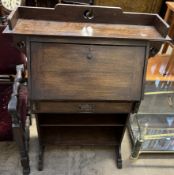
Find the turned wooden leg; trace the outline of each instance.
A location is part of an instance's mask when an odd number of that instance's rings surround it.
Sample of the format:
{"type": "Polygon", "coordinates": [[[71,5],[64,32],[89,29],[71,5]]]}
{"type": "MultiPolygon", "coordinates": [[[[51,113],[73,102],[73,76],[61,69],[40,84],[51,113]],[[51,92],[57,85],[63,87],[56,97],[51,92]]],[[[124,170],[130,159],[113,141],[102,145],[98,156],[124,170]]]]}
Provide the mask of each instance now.
{"type": "Polygon", "coordinates": [[[8,105],[8,110],[11,115],[12,123],[13,135],[14,139],[16,142],[19,149],[21,160],[21,164],[23,168],[23,175],[28,175],[30,172],[29,160],[28,151],[29,143],[26,142],[29,142],[29,123],[27,119],[26,120],[26,126],[23,125],[21,119],[22,118],[19,112],[17,111],[18,107],[18,99],[19,93],[18,95],[19,87],[23,79],[22,75],[24,70],[24,66],[22,65],[18,65],[16,68],[17,73],[14,81],[13,88],[13,92],[11,96],[11,98],[8,105]],[[26,129],[27,127],[28,129],[28,130],[26,129]]]}
{"type": "Polygon", "coordinates": [[[116,159],[117,167],[118,169],[122,169],[122,163],[121,150],[121,146],[119,145],[117,146],[116,147],[116,159]]]}
{"type": "Polygon", "coordinates": [[[36,124],[38,135],[38,143],[39,141],[38,146],[39,151],[37,152],[39,152],[38,157],[38,170],[41,171],[43,170],[44,154],[44,148],[45,148],[42,141],[41,133],[39,123],[38,117],[39,116],[35,115],[36,120],[36,124]]]}
{"type": "Polygon", "coordinates": [[[30,135],[30,131],[29,126],[30,128],[30,116],[27,116],[26,120],[25,129],[25,141],[26,147],[26,151],[29,152],[29,147],[30,135]]]}
{"type": "Polygon", "coordinates": [[[9,103],[8,108],[9,111],[11,115],[12,119],[12,123],[13,135],[14,139],[16,142],[19,149],[21,160],[21,164],[23,168],[23,175],[28,175],[30,173],[29,158],[26,143],[27,142],[25,128],[26,127],[22,126],[22,123],[18,114],[16,110],[17,106],[17,97],[13,95],[9,103]]]}
{"type": "Polygon", "coordinates": [[[40,145],[39,144],[39,149],[38,162],[38,170],[41,171],[43,170],[43,166],[44,156],[44,146],[40,145]]]}
{"type": "Polygon", "coordinates": [[[21,160],[21,164],[23,168],[23,175],[29,175],[30,171],[29,160],[29,158],[26,146],[25,137],[22,126],[21,125],[21,124],[16,125],[18,124],[14,125],[13,126],[13,132],[14,138],[18,146],[20,153],[21,160]]]}

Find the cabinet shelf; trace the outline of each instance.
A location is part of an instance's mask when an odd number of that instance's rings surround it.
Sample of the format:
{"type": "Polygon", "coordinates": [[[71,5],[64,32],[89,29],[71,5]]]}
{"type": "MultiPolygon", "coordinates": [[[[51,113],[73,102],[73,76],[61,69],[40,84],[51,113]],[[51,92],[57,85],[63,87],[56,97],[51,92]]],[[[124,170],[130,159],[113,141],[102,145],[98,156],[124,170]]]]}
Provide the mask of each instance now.
{"type": "Polygon", "coordinates": [[[127,114],[37,114],[39,122],[41,127],[56,126],[87,126],[91,127],[94,126],[124,126],[127,119],[127,114]]]}
{"type": "Polygon", "coordinates": [[[124,127],[119,128],[117,127],[78,127],[59,127],[55,126],[57,127],[50,127],[44,128],[46,127],[41,127],[42,134],[44,135],[44,143],[50,144],[67,145],[76,146],[95,145],[109,146],[119,145],[119,144],[122,139],[123,135],[124,127]]]}

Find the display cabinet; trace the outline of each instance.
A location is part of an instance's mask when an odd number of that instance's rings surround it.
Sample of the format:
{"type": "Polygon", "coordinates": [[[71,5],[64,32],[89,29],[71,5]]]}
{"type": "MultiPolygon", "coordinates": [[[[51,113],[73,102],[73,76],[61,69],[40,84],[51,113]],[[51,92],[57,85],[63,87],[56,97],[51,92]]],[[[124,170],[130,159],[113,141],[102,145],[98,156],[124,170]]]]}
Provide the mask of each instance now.
{"type": "MultiPolygon", "coordinates": [[[[150,58],[148,62],[146,78],[145,93],[144,100],[142,100],[139,110],[135,115],[131,115],[130,119],[128,123],[128,127],[130,135],[132,142],[132,153],[131,158],[137,159],[141,153],[174,153],[174,104],[173,100],[174,92],[174,77],[173,70],[164,75],[165,71],[168,62],[169,62],[170,57],[165,55],[157,55],[154,57],[150,58]]],[[[174,65],[170,65],[173,67],[174,68],[174,65]]]]}

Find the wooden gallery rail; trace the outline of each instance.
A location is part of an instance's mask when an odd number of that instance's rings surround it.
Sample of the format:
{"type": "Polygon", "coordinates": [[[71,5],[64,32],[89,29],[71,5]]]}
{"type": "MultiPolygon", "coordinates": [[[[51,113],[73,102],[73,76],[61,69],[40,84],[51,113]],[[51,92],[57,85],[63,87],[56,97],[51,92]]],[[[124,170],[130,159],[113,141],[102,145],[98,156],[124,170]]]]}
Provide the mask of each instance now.
{"type": "Polygon", "coordinates": [[[122,9],[113,7],[108,7],[72,5],[66,5],[58,4],[55,9],[47,8],[19,7],[8,17],[8,26],[3,33],[14,35],[14,42],[21,51],[25,52],[28,58],[28,87],[32,113],[36,116],[40,147],[39,160],[39,170],[42,170],[43,160],[43,149],[46,143],[56,143],[60,145],[111,145],[116,147],[116,157],[118,169],[122,167],[121,150],[121,144],[125,129],[127,120],[130,114],[136,112],[143,95],[146,67],[148,56],[157,53],[161,45],[166,39],[168,28],[167,24],[156,14],[127,13],[122,11],[122,9]]]}

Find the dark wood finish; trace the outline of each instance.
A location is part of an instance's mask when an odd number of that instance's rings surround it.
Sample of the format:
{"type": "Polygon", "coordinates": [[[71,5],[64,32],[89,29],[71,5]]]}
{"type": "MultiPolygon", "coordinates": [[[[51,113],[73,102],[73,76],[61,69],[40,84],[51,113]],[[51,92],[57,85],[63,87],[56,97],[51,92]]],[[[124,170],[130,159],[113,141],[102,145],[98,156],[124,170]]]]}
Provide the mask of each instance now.
{"type": "MultiPolygon", "coordinates": [[[[100,24],[110,24],[109,26],[118,28],[119,31],[121,26],[124,29],[124,25],[120,26],[118,25],[113,26],[113,24],[118,24],[135,25],[137,26],[130,26],[130,30],[127,25],[128,29],[123,32],[129,34],[131,31],[131,27],[137,31],[136,28],[139,27],[141,28],[138,30],[143,30],[146,26],[150,28],[154,28],[159,31],[155,34],[162,35],[163,36],[158,39],[162,39],[166,34],[167,36],[168,26],[164,21],[163,22],[157,14],[140,14],[125,12],[123,13],[121,8],[117,7],[105,7],[105,13],[103,13],[104,7],[94,6],[85,6],[77,5],[72,8],[71,6],[67,5],[58,4],[54,9],[37,8],[25,7],[19,7],[14,13],[9,16],[8,21],[10,29],[11,31],[15,27],[14,33],[20,34],[26,34],[30,35],[34,34],[41,35],[60,35],[62,34],[57,34],[50,32],[46,29],[46,33],[40,33],[42,30],[36,31],[42,27],[43,30],[49,26],[50,30],[54,30],[57,24],[59,25],[61,24],[56,22],[76,22],[74,26],[72,24],[68,26],[79,29],[76,23],[83,23],[83,27],[85,27],[85,23],[95,23],[97,27],[98,22],[100,24]],[[86,10],[92,10],[93,17],[89,19],[84,17],[86,10]],[[21,28],[20,30],[20,25],[24,24],[26,25],[21,28]],[[66,15],[64,14],[65,10],[71,14],[66,13],[66,15]],[[38,25],[36,26],[34,21],[36,21],[38,25]],[[33,29],[30,25],[35,26],[33,29]],[[28,20],[28,19],[32,19],[33,21],[28,20]],[[28,22],[28,25],[24,23],[28,22]],[[53,23],[51,22],[56,21],[53,23]],[[18,22],[18,24],[15,23],[18,22]],[[34,22],[34,24],[31,23],[34,22]],[[25,32],[28,29],[26,33],[25,32]],[[19,28],[18,27],[19,24],[19,28]]],[[[73,33],[69,34],[66,30],[64,33],[66,35],[70,35],[74,36],[73,29],[68,32],[72,31],[73,33]]],[[[93,35],[88,35],[91,37],[96,37],[94,31],[93,35]]],[[[81,32],[78,36],[84,37],[81,32]]],[[[135,34],[132,38],[136,38],[135,34]]],[[[102,37],[101,32],[99,37],[102,37]]],[[[125,37],[130,39],[130,36],[125,37]]],[[[147,35],[146,39],[148,38],[151,39],[147,35]]],[[[106,29],[108,25],[105,25],[106,29]]],[[[153,29],[149,30],[153,32],[153,29]]],[[[104,35],[106,31],[103,31],[104,35]]],[[[101,30],[103,26],[101,25],[101,30]]],[[[154,40],[157,37],[155,36],[154,40]]],[[[122,38],[122,36],[119,37],[122,38]]]]}
{"type": "Polygon", "coordinates": [[[45,143],[54,144],[74,146],[95,145],[105,145],[103,146],[109,145],[111,146],[118,145],[121,140],[121,139],[123,132],[123,127],[118,127],[120,126],[114,127],[110,127],[112,126],[106,127],[107,126],[103,127],[98,126],[96,127],[86,127],[82,126],[76,127],[67,126],[61,127],[55,127],[51,126],[53,127],[41,127],[44,138],[43,138],[45,143]],[[117,135],[120,137],[119,138],[115,136],[117,135]],[[51,135],[49,134],[52,133],[51,135]]]}
{"type": "Polygon", "coordinates": [[[106,114],[102,113],[97,114],[93,113],[69,113],[71,114],[66,113],[62,114],[63,113],[46,113],[42,114],[38,113],[37,115],[39,118],[39,119],[41,126],[47,127],[52,126],[86,126],[90,127],[99,126],[105,127],[103,126],[121,126],[123,127],[127,119],[127,113],[123,114],[123,113],[106,114]],[[51,121],[50,119],[51,117],[51,121]]]}
{"type": "MultiPolygon", "coordinates": [[[[144,26],[140,25],[135,28],[135,24],[125,25],[117,24],[119,25],[107,24],[109,25],[101,24],[97,24],[89,23],[91,24],[86,23],[85,26],[81,23],[67,22],[60,22],[48,21],[44,21],[38,20],[38,21],[26,19],[25,20],[21,19],[19,19],[15,27],[15,33],[20,34],[31,34],[36,33],[40,35],[63,36],[70,36],[83,37],[88,36],[92,37],[115,38],[127,38],[148,39],[162,39],[161,35],[163,35],[161,31],[161,34],[156,31],[160,29],[159,22],[156,27],[152,26],[144,26]],[[49,26],[50,28],[50,32],[48,33],[47,27],[49,26]],[[29,26],[32,25],[36,27],[32,28],[29,26]]],[[[155,21],[154,19],[154,24],[155,24],[158,19],[156,19],[155,21]]],[[[14,24],[11,24],[11,26],[14,26],[14,24]]],[[[14,18],[14,22],[15,24],[15,19],[14,18]]]]}
{"type": "Polygon", "coordinates": [[[92,113],[129,113],[132,109],[132,103],[130,102],[108,102],[90,102],[92,101],[86,102],[88,101],[82,102],[64,102],[43,101],[39,102],[35,102],[33,106],[33,111],[36,113],[78,113],[83,113],[87,112],[92,113]]]}
{"type": "Polygon", "coordinates": [[[17,11],[12,11],[8,17],[7,21],[8,19],[8,24],[9,28],[13,28],[15,26],[17,21],[19,17],[19,12],[17,11]],[[12,16],[12,20],[11,18],[12,16]]]}
{"type": "Polygon", "coordinates": [[[29,139],[29,135],[27,134],[29,130],[29,119],[27,119],[26,125],[26,129],[22,124],[20,113],[17,108],[18,108],[18,102],[19,104],[18,95],[19,88],[23,80],[23,75],[22,77],[24,70],[24,66],[22,65],[18,65],[17,68],[17,73],[14,81],[13,88],[13,92],[11,96],[11,98],[8,105],[8,110],[11,115],[12,119],[13,137],[16,142],[20,152],[21,162],[22,168],[23,166],[23,175],[29,175],[30,173],[29,158],[28,151],[29,139]]]}
{"type": "Polygon", "coordinates": [[[31,84],[32,84],[31,88],[33,89],[31,96],[32,100],[62,100],[60,99],[69,100],[117,100],[121,101],[126,99],[129,101],[135,100],[140,101],[144,61],[145,55],[141,54],[145,52],[146,47],[141,47],[100,45],[89,45],[46,43],[31,43],[31,50],[32,66],[31,70],[33,75],[39,75],[36,77],[33,76],[31,84]],[[134,84],[134,86],[130,85],[134,84]]]}
{"type": "Polygon", "coordinates": [[[37,126],[39,138],[39,170],[43,169],[43,157],[44,147],[47,141],[52,144],[55,142],[62,145],[114,145],[116,150],[117,164],[118,169],[122,167],[121,150],[121,143],[130,113],[138,109],[138,105],[143,97],[143,93],[147,60],[150,52],[154,50],[158,50],[163,41],[167,41],[166,37],[168,26],[158,15],[150,14],[125,13],[120,8],[91,6],[56,5],[55,9],[20,7],[9,17],[9,25],[4,32],[15,35],[15,43],[21,43],[16,46],[21,50],[26,49],[28,60],[28,76],[29,90],[32,109],[36,116],[37,126]]]}

